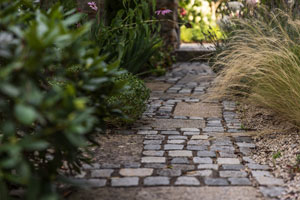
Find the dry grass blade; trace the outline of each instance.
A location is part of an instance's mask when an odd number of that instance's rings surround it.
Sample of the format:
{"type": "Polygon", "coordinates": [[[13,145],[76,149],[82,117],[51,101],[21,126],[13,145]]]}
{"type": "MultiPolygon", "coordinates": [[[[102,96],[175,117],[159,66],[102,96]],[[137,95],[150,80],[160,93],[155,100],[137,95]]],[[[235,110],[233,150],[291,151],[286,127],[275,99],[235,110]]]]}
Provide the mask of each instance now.
{"type": "Polygon", "coordinates": [[[218,55],[218,60],[216,64],[226,66],[220,74],[217,80],[211,97],[216,98],[226,97],[233,98],[247,98],[250,102],[264,106],[273,110],[300,127],[300,20],[291,18],[287,14],[277,11],[278,12],[268,14],[266,22],[264,16],[249,20],[239,20],[235,22],[241,28],[235,31],[227,49],[218,55]]]}

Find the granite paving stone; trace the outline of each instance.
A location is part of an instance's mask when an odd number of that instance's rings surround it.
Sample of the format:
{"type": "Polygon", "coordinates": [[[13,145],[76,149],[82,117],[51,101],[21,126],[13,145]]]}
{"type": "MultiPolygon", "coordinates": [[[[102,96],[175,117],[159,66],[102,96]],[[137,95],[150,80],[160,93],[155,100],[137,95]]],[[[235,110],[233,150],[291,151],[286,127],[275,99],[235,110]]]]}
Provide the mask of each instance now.
{"type": "Polygon", "coordinates": [[[218,170],[218,166],[219,167],[217,164],[199,164],[197,168],[200,169],[209,169],[218,170]]]}
{"type": "Polygon", "coordinates": [[[228,181],[226,179],[220,178],[205,178],[204,181],[206,185],[213,186],[224,186],[229,185],[228,181]]]}
{"type": "Polygon", "coordinates": [[[177,176],[181,176],[182,173],[180,169],[161,169],[156,171],[157,175],[161,176],[172,177],[177,176]]]}
{"type": "Polygon", "coordinates": [[[217,158],[217,163],[221,165],[224,164],[240,164],[240,163],[239,159],[235,158],[217,158]]]}
{"type": "Polygon", "coordinates": [[[191,138],[191,140],[207,140],[209,137],[210,136],[204,135],[193,135],[191,138]]]}
{"type": "Polygon", "coordinates": [[[251,185],[251,183],[249,179],[247,178],[228,178],[229,181],[231,185],[238,185],[242,186],[243,185],[251,185]]]}
{"type": "Polygon", "coordinates": [[[220,176],[220,177],[225,178],[231,178],[229,177],[234,178],[246,177],[247,175],[247,173],[243,171],[221,171],[219,172],[220,176]]]}
{"type": "Polygon", "coordinates": [[[156,144],[160,145],[162,142],[162,140],[144,140],[143,144],[144,143],[145,144],[158,145],[156,144]]]}
{"type": "Polygon", "coordinates": [[[276,197],[280,196],[284,193],[286,189],[283,187],[261,187],[259,188],[261,192],[262,192],[264,196],[269,197],[276,197]]]}
{"type": "Polygon", "coordinates": [[[142,161],[140,162],[145,163],[164,163],[166,162],[166,158],[164,157],[142,157],[142,161]]]}
{"type": "Polygon", "coordinates": [[[213,162],[211,158],[207,157],[194,157],[193,160],[194,163],[207,164],[212,164],[213,162]]]}
{"type": "Polygon", "coordinates": [[[123,176],[128,176],[141,177],[148,176],[152,175],[153,171],[153,169],[147,168],[139,168],[135,169],[121,169],[119,172],[120,175],[123,176]]]}
{"type": "Polygon", "coordinates": [[[163,156],[164,155],[164,151],[154,151],[151,150],[147,151],[143,151],[143,155],[148,156],[163,156]]]}
{"type": "Polygon", "coordinates": [[[178,135],[181,134],[177,131],[161,131],[161,134],[168,135],[178,135]]]}
{"type": "Polygon", "coordinates": [[[224,165],[223,165],[220,167],[224,170],[240,170],[245,169],[245,166],[240,164],[226,164],[224,165]]]}
{"type": "Polygon", "coordinates": [[[188,159],[184,157],[179,157],[181,158],[173,158],[171,161],[172,164],[189,164],[189,160],[188,159]]]}
{"type": "Polygon", "coordinates": [[[216,157],[216,153],[213,151],[198,151],[197,154],[198,157],[214,157],[212,158],[216,157]]]}
{"type": "Polygon", "coordinates": [[[91,177],[95,178],[104,177],[110,177],[111,175],[114,171],[113,169],[101,169],[97,170],[92,170],[91,173],[91,177]]]}
{"type": "Polygon", "coordinates": [[[180,144],[185,143],[185,140],[168,140],[167,143],[172,144],[180,144]]]}
{"type": "Polygon", "coordinates": [[[255,177],[257,181],[260,185],[284,185],[284,183],[283,179],[276,178],[263,176],[258,176],[256,177],[255,177]]]}
{"type": "Polygon", "coordinates": [[[200,145],[202,146],[198,145],[187,145],[186,149],[188,150],[192,150],[199,151],[208,150],[208,146],[200,145]]]}
{"type": "Polygon", "coordinates": [[[181,176],[183,177],[178,177],[175,183],[175,185],[200,185],[200,183],[198,179],[194,177],[187,177],[181,176]]]}
{"type": "Polygon", "coordinates": [[[164,144],[164,149],[167,150],[182,150],[184,146],[184,145],[170,144],[166,144],[165,146],[164,144]]]}
{"type": "Polygon", "coordinates": [[[168,152],[169,156],[174,157],[191,157],[193,156],[192,151],[184,150],[173,150],[175,151],[170,151],[168,152]]]}
{"type": "Polygon", "coordinates": [[[146,177],[144,180],[144,185],[154,186],[163,185],[169,185],[170,181],[170,178],[168,177],[157,176],[155,177],[146,177]]]}
{"type": "Polygon", "coordinates": [[[196,171],[188,171],[186,174],[186,176],[194,176],[207,177],[212,176],[213,172],[212,170],[198,170],[196,171]]]}
{"type": "Polygon", "coordinates": [[[146,145],[144,147],[145,150],[160,150],[161,149],[161,145],[157,145],[150,144],[146,145]]]}
{"type": "Polygon", "coordinates": [[[111,181],[111,185],[114,187],[118,187],[123,186],[121,187],[137,186],[139,181],[139,178],[137,177],[126,177],[122,178],[112,178],[111,181]]]}

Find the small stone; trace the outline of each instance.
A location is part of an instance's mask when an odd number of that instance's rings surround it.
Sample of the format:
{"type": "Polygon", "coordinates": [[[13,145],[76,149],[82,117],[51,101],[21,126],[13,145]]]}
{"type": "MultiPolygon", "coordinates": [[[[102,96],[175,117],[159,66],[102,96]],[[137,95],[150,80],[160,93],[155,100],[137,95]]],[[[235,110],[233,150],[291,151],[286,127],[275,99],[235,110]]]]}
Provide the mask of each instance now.
{"type": "Polygon", "coordinates": [[[197,128],[181,128],[181,131],[186,132],[199,132],[201,131],[197,128]]]}
{"type": "Polygon", "coordinates": [[[261,192],[262,192],[265,197],[278,197],[282,195],[285,191],[285,188],[283,187],[261,187],[259,188],[261,192]]]}
{"type": "Polygon", "coordinates": [[[165,176],[169,177],[180,176],[182,173],[180,169],[160,169],[162,170],[157,170],[157,174],[160,176],[165,176]]]}
{"type": "Polygon", "coordinates": [[[203,129],[203,132],[224,132],[224,128],[222,127],[207,127],[203,129]]]}
{"type": "Polygon", "coordinates": [[[229,177],[234,178],[246,177],[247,175],[247,173],[242,171],[220,171],[219,174],[220,172],[220,177],[227,178],[229,177]]]}
{"type": "Polygon", "coordinates": [[[153,145],[159,145],[163,142],[160,140],[144,140],[143,144],[147,144],[146,145],[148,144],[153,145]]]}
{"type": "Polygon", "coordinates": [[[198,157],[216,157],[216,153],[212,151],[198,151],[197,154],[198,157]]]}
{"type": "Polygon", "coordinates": [[[153,169],[147,168],[139,168],[135,169],[121,169],[119,172],[120,175],[123,176],[132,176],[141,177],[148,176],[152,175],[153,171],[153,169]]]}
{"type": "Polygon", "coordinates": [[[111,185],[114,187],[123,186],[121,187],[137,186],[139,181],[139,178],[137,177],[125,177],[123,178],[112,178],[111,181],[111,185]]]}
{"type": "Polygon", "coordinates": [[[191,139],[194,140],[207,140],[209,137],[210,136],[204,135],[193,135],[191,139]]]}
{"type": "Polygon", "coordinates": [[[175,150],[173,151],[169,151],[169,156],[174,157],[192,157],[193,155],[192,156],[192,151],[182,150],[175,150]]]}
{"type": "Polygon", "coordinates": [[[164,163],[166,162],[166,158],[164,157],[142,157],[142,161],[140,162],[145,163],[164,163]]]}
{"type": "Polygon", "coordinates": [[[144,185],[154,186],[163,185],[169,185],[170,183],[169,177],[148,177],[144,179],[144,185]]]}
{"type": "Polygon", "coordinates": [[[257,182],[261,185],[284,185],[284,183],[282,179],[281,179],[270,177],[261,176],[257,176],[256,178],[257,182]]]}
{"type": "Polygon", "coordinates": [[[249,179],[247,178],[230,178],[228,179],[232,186],[233,185],[251,185],[251,183],[249,179]]]}
{"type": "Polygon", "coordinates": [[[161,135],[145,135],[145,139],[152,140],[164,140],[165,138],[165,136],[161,135]]]}
{"type": "Polygon", "coordinates": [[[199,132],[184,132],[183,135],[188,135],[186,136],[193,135],[199,135],[201,133],[199,132]]]}
{"type": "Polygon", "coordinates": [[[185,175],[190,176],[196,176],[207,177],[212,175],[212,170],[199,170],[195,171],[191,171],[187,172],[187,174],[185,175]]]}
{"type": "Polygon", "coordinates": [[[181,134],[177,131],[161,131],[161,134],[168,135],[178,135],[181,134]]]}
{"type": "Polygon", "coordinates": [[[159,132],[157,131],[144,130],[140,130],[140,132],[139,130],[137,134],[142,135],[155,135],[159,132]]]}
{"type": "Polygon", "coordinates": [[[237,158],[237,155],[229,153],[223,152],[219,152],[220,156],[220,157],[229,158],[237,158]]]}
{"type": "Polygon", "coordinates": [[[202,158],[204,157],[194,157],[193,159],[194,163],[208,164],[212,164],[212,162],[213,162],[211,158],[207,157],[202,158]]]}
{"type": "Polygon", "coordinates": [[[198,179],[194,177],[178,177],[175,183],[175,185],[200,185],[200,183],[198,179]]]}
{"type": "Polygon", "coordinates": [[[209,146],[210,145],[209,141],[205,140],[190,140],[190,142],[189,140],[187,144],[190,145],[202,145],[209,146]]]}
{"type": "Polygon", "coordinates": [[[251,164],[247,164],[247,167],[254,170],[267,170],[270,168],[266,165],[255,164],[249,163],[251,164]]]}
{"type": "Polygon", "coordinates": [[[168,140],[167,143],[172,144],[181,144],[185,142],[185,140],[168,140]]]}
{"type": "Polygon", "coordinates": [[[173,158],[171,162],[173,164],[189,164],[189,162],[187,158],[173,158]]]}
{"type": "Polygon", "coordinates": [[[216,164],[199,164],[198,167],[198,169],[209,169],[218,170],[218,165],[216,164]]]}
{"type": "Polygon", "coordinates": [[[246,156],[250,155],[251,153],[251,149],[250,148],[240,147],[240,149],[239,149],[242,154],[246,156]]]}
{"type": "Polygon", "coordinates": [[[255,144],[251,143],[237,143],[237,145],[241,148],[242,147],[251,148],[255,148],[255,144]]]}
{"type": "Polygon", "coordinates": [[[253,177],[261,177],[259,176],[268,177],[273,177],[273,175],[268,171],[251,171],[253,177]]]}
{"type": "Polygon", "coordinates": [[[224,146],[212,145],[210,149],[210,150],[215,151],[224,152],[233,154],[235,149],[233,148],[235,147],[228,146],[224,146]]]}
{"type": "Polygon", "coordinates": [[[171,140],[186,140],[187,138],[187,136],[179,136],[175,135],[177,136],[168,136],[168,139],[171,140]]]}
{"type": "Polygon", "coordinates": [[[172,166],[172,169],[184,170],[183,171],[195,170],[195,166],[194,165],[180,164],[172,164],[171,168],[172,166]]]}
{"type": "Polygon", "coordinates": [[[226,179],[218,178],[205,178],[204,181],[206,185],[213,186],[220,186],[229,185],[228,181],[226,179]]]}
{"type": "Polygon", "coordinates": [[[161,145],[156,145],[148,144],[150,145],[145,145],[144,148],[146,150],[160,150],[161,149],[161,145]]]}
{"type": "Polygon", "coordinates": [[[164,145],[164,149],[167,150],[182,150],[184,146],[184,145],[169,144],[165,144],[167,145],[164,145]]]}
{"type": "Polygon", "coordinates": [[[164,151],[143,151],[143,155],[148,156],[163,156],[164,155],[164,151]]]}
{"type": "Polygon", "coordinates": [[[208,150],[208,147],[206,146],[190,145],[188,145],[187,148],[187,150],[194,150],[199,151],[208,150]]]}
{"type": "Polygon", "coordinates": [[[245,166],[240,164],[236,164],[238,165],[234,164],[233,165],[231,164],[227,165],[222,165],[222,169],[225,170],[241,170],[245,168],[245,166]]]}
{"type": "Polygon", "coordinates": [[[114,170],[112,169],[100,169],[98,170],[92,170],[91,173],[91,177],[95,178],[104,177],[110,177],[114,170]]]}
{"type": "Polygon", "coordinates": [[[167,168],[167,165],[163,164],[152,163],[148,163],[143,166],[146,168],[162,169],[167,168]]]}
{"type": "Polygon", "coordinates": [[[217,161],[218,164],[240,164],[240,163],[239,159],[235,158],[218,158],[217,161]]]}
{"type": "Polygon", "coordinates": [[[129,163],[124,163],[124,168],[138,168],[142,165],[140,163],[134,162],[127,162],[129,163]]]}
{"type": "Polygon", "coordinates": [[[121,167],[121,165],[119,164],[105,163],[103,164],[101,164],[101,168],[106,169],[117,169],[121,167]]]}

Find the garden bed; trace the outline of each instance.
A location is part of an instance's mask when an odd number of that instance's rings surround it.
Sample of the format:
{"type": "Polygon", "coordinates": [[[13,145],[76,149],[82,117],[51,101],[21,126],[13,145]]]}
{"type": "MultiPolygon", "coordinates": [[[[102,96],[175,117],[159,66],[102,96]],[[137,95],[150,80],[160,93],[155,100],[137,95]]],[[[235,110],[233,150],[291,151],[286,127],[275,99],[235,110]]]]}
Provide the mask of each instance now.
{"type": "Polygon", "coordinates": [[[299,130],[276,114],[263,108],[243,104],[239,106],[239,112],[244,128],[257,131],[257,134],[254,138],[257,148],[252,153],[252,158],[257,162],[261,164],[266,164],[270,166],[275,176],[279,178],[283,178],[287,187],[287,194],[283,195],[281,199],[300,199],[300,137],[299,130]]]}

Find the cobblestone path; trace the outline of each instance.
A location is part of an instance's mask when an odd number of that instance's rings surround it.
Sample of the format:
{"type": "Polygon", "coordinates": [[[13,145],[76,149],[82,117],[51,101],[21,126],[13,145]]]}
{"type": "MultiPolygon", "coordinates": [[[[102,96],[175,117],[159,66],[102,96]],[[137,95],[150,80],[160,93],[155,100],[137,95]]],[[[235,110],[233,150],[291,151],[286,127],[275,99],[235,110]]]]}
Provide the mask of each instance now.
{"type": "MultiPolygon", "coordinates": [[[[192,199],[263,199],[276,198],[284,191],[283,180],[275,178],[269,170],[269,166],[256,164],[249,156],[251,149],[256,147],[251,141],[251,137],[241,129],[241,123],[235,111],[236,107],[235,102],[226,101],[220,102],[209,102],[204,100],[215,75],[206,63],[177,63],[166,76],[147,80],[147,85],[152,91],[147,110],[140,121],[129,131],[120,130],[120,134],[133,135],[143,137],[136,143],[142,143],[141,151],[132,160],[128,155],[123,162],[108,163],[104,160],[91,166],[85,166],[85,172],[78,178],[97,189],[78,192],[72,195],[70,199],[192,199]]],[[[110,152],[106,158],[118,156],[114,152],[110,152]]]]}

